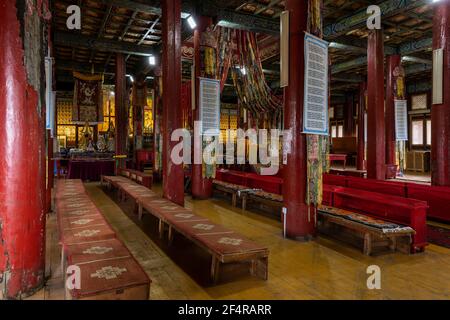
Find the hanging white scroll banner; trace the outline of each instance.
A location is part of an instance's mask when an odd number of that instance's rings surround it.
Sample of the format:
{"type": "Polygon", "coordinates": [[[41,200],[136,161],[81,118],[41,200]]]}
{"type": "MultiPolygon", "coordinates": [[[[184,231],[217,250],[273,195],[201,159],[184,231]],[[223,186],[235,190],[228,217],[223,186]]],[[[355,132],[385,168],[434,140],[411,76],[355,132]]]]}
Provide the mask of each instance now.
{"type": "Polygon", "coordinates": [[[201,125],[200,123],[201,130],[201,134],[205,136],[220,136],[220,81],[211,79],[204,78],[200,78],[200,86],[199,90],[200,100],[200,115],[201,125]]]}
{"type": "Polygon", "coordinates": [[[328,95],[328,51],[329,43],[306,32],[304,41],[305,45],[305,55],[304,100],[303,129],[303,133],[307,134],[322,135],[329,136],[328,95]]]}
{"type": "Polygon", "coordinates": [[[407,101],[405,100],[395,100],[395,114],[396,136],[396,140],[399,141],[408,141],[408,126],[407,105],[407,101]]]}

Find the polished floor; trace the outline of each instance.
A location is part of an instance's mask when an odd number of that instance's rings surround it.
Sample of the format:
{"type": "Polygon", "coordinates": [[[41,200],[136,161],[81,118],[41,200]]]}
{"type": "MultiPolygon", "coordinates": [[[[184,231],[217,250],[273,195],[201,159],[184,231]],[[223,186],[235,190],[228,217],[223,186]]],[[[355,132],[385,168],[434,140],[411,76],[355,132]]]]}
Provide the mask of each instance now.
{"type": "MultiPolygon", "coordinates": [[[[312,242],[304,243],[283,239],[281,232],[281,225],[276,219],[259,214],[233,208],[225,198],[205,201],[196,201],[186,198],[186,206],[193,209],[196,213],[235,230],[256,241],[270,247],[269,270],[269,281],[264,281],[232,269],[223,269],[223,278],[216,287],[206,284],[195,274],[203,270],[208,270],[208,259],[180,239],[175,245],[177,250],[166,248],[155,239],[152,219],[147,215],[143,223],[138,223],[134,217],[132,204],[118,204],[96,184],[87,184],[87,190],[93,200],[152,279],[151,299],[331,299],[450,299],[450,249],[430,245],[424,254],[410,256],[399,253],[368,257],[364,256],[360,250],[334,240],[321,237],[312,242]],[[381,290],[368,290],[367,285],[367,268],[374,264],[381,268],[381,290]]],[[[49,226],[47,236],[49,240],[48,253],[51,276],[45,288],[31,299],[64,299],[63,284],[59,267],[59,252],[54,217],[49,220],[49,226]]]]}

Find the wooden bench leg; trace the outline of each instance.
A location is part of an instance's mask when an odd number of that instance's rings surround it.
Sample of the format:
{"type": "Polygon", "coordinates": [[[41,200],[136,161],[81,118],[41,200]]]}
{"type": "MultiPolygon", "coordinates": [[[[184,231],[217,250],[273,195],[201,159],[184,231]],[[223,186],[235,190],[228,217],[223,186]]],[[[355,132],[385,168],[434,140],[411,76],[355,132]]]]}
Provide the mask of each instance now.
{"type": "Polygon", "coordinates": [[[397,249],[397,237],[393,236],[395,237],[391,237],[390,239],[391,243],[390,247],[391,251],[395,252],[397,249]]]}
{"type": "Polygon", "coordinates": [[[138,203],[138,217],[139,221],[141,221],[143,216],[143,207],[141,203],[138,203]]]}
{"type": "Polygon", "coordinates": [[[247,209],[247,196],[245,195],[243,195],[242,200],[242,209],[245,210],[247,209]]]}
{"type": "Polygon", "coordinates": [[[267,257],[256,260],[252,260],[251,265],[251,275],[254,276],[261,278],[265,280],[268,280],[268,257],[267,257]]]}
{"type": "Polygon", "coordinates": [[[233,192],[232,197],[232,206],[235,207],[237,206],[237,193],[233,192]]]}
{"type": "Polygon", "coordinates": [[[159,235],[160,239],[163,239],[164,229],[164,225],[162,220],[160,218],[159,220],[159,227],[158,225],[159,235]]]}
{"type": "Polygon", "coordinates": [[[170,246],[172,245],[174,236],[173,231],[173,227],[169,225],[168,236],[168,245],[170,246]]]}
{"type": "Polygon", "coordinates": [[[217,284],[219,275],[220,263],[220,261],[214,256],[212,257],[211,268],[211,280],[213,284],[217,284]]]}
{"type": "Polygon", "coordinates": [[[364,254],[368,256],[370,256],[372,252],[372,237],[370,233],[366,233],[364,236],[364,254]]]}

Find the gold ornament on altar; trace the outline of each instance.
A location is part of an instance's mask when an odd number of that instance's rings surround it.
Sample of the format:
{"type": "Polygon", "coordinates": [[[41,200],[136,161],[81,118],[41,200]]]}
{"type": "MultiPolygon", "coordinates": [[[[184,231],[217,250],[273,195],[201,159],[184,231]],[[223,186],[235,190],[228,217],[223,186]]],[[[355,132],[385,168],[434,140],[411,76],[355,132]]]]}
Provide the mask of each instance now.
{"type": "Polygon", "coordinates": [[[81,140],[79,144],[79,149],[83,150],[84,151],[95,151],[95,149],[93,145],[93,129],[90,127],[88,122],[86,122],[85,127],[82,129],[81,134],[81,140]]]}

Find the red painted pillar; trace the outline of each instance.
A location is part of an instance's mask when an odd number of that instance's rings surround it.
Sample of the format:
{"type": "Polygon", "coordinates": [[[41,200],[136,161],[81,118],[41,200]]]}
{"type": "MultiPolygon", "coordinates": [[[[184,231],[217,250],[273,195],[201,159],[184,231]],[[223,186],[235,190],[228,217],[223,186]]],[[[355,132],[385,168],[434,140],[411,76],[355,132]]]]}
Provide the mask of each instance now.
{"type": "MultiPolygon", "coordinates": [[[[39,93],[27,79],[26,69],[24,65],[24,45],[21,36],[21,27],[15,1],[3,1],[1,5],[0,20],[6,27],[0,28],[0,84],[0,245],[0,295],[4,298],[15,299],[23,297],[33,293],[43,285],[44,277],[45,245],[45,224],[44,205],[41,174],[41,155],[42,147],[40,143],[44,134],[42,130],[42,115],[39,111],[39,93]]],[[[28,15],[34,13],[25,12],[25,19],[31,19],[28,15]]]]}
{"type": "Polygon", "coordinates": [[[344,137],[352,137],[354,133],[354,116],[353,118],[354,110],[354,96],[353,92],[351,93],[347,93],[346,96],[346,103],[344,111],[344,137]]]}
{"type": "MultiPolygon", "coordinates": [[[[127,141],[128,113],[126,99],[128,99],[127,95],[126,86],[126,63],[124,55],[120,53],[116,53],[116,66],[115,89],[115,110],[116,114],[115,123],[116,131],[115,135],[116,143],[115,147],[117,156],[127,155],[127,141]]],[[[120,161],[120,167],[124,167],[125,165],[124,161],[120,161]]]]}
{"type": "Polygon", "coordinates": [[[436,186],[450,186],[450,167],[449,163],[450,143],[450,0],[442,0],[436,4],[433,19],[433,49],[444,48],[443,79],[443,103],[441,104],[432,106],[432,150],[431,155],[432,177],[432,184],[436,186]]]}
{"type": "Polygon", "coordinates": [[[366,101],[367,83],[361,83],[359,88],[358,119],[358,142],[357,165],[357,170],[366,170],[365,159],[365,123],[366,101]]]}
{"type": "Polygon", "coordinates": [[[403,97],[398,96],[396,88],[396,84],[397,78],[394,74],[395,72],[399,72],[401,67],[401,55],[390,55],[387,59],[387,72],[386,95],[385,119],[386,123],[386,166],[396,166],[396,143],[395,110],[395,100],[403,97]]]}
{"type": "Polygon", "coordinates": [[[162,103],[161,99],[162,87],[161,71],[159,67],[155,72],[154,87],[153,117],[154,129],[154,149],[153,170],[153,174],[155,181],[160,181],[162,177],[161,176],[162,169],[161,166],[161,142],[162,144],[161,134],[162,120],[161,122],[162,114],[162,103]]]}
{"type": "MultiPolygon", "coordinates": [[[[194,113],[194,121],[200,121],[200,107],[199,86],[200,84],[199,77],[201,77],[201,68],[202,68],[200,47],[202,34],[212,23],[212,19],[207,17],[198,17],[198,26],[194,33],[194,54],[195,76],[196,107],[194,113]]],[[[192,195],[194,199],[207,199],[211,197],[212,193],[212,179],[203,178],[203,171],[202,164],[192,164],[192,195]]]]}
{"type": "Polygon", "coordinates": [[[163,24],[163,59],[162,63],[163,69],[163,146],[163,189],[164,197],[173,202],[180,205],[184,205],[184,173],[182,164],[177,165],[172,162],[171,155],[173,149],[179,142],[171,142],[171,136],[174,130],[182,128],[181,87],[181,0],[162,0],[163,24]]]}
{"type": "Polygon", "coordinates": [[[51,130],[47,130],[47,181],[46,186],[47,190],[46,195],[46,212],[50,212],[51,211],[52,191],[54,184],[54,161],[52,161],[53,155],[53,139],[51,134],[51,130]]]}
{"type": "Polygon", "coordinates": [[[292,137],[290,145],[290,152],[287,156],[287,163],[284,167],[284,184],[283,188],[284,202],[284,207],[287,211],[286,218],[286,235],[291,238],[296,238],[306,240],[310,239],[315,233],[315,228],[314,219],[308,219],[308,207],[306,203],[307,163],[306,136],[301,134],[303,127],[304,71],[304,31],[307,30],[307,16],[308,8],[307,1],[291,0],[286,0],[286,8],[290,13],[290,31],[289,54],[290,64],[289,85],[285,90],[284,119],[285,129],[290,130],[292,137]]]}
{"type": "Polygon", "coordinates": [[[385,180],[385,123],[384,100],[384,55],[383,30],[370,30],[368,40],[368,105],[367,138],[367,164],[368,178],[373,179],[385,180]]]}

